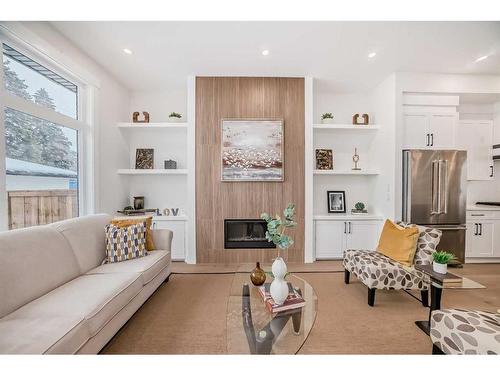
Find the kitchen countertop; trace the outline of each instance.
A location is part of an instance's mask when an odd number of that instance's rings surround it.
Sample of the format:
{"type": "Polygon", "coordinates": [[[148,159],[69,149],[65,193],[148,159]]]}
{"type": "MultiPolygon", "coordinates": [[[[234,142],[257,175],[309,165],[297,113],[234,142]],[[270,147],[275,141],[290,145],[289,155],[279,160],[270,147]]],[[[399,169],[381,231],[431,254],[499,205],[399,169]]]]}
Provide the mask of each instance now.
{"type": "Polygon", "coordinates": [[[500,206],[494,206],[482,205],[478,205],[472,204],[474,205],[468,205],[467,207],[467,211],[500,211],[500,206]]]}

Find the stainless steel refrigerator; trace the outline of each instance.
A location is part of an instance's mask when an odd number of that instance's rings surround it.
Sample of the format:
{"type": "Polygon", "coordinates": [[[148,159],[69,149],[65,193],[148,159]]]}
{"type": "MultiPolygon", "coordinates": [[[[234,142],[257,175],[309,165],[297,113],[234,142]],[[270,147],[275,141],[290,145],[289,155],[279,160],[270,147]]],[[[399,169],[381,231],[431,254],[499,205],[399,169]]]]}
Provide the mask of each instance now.
{"type": "Polygon", "coordinates": [[[441,229],[443,233],[438,249],[446,250],[455,254],[459,262],[463,263],[465,259],[466,203],[466,163],[467,155],[466,151],[448,150],[403,150],[403,194],[402,217],[403,221],[441,229]]]}

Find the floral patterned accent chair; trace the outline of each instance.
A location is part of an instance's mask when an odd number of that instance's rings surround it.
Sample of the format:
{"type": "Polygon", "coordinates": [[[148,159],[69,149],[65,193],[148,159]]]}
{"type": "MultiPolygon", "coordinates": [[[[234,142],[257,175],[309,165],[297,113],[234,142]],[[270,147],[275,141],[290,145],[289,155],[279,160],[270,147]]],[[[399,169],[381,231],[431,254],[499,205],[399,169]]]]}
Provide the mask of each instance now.
{"type": "MultiPolygon", "coordinates": [[[[345,269],[344,283],[349,285],[350,273],[354,274],[362,283],[368,287],[368,306],[374,306],[375,296],[376,289],[401,290],[421,290],[422,304],[428,307],[428,291],[429,287],[422,272],[418,271],[413,267],[408,267],[384,255],[377,251],[348,249],[344,252],[343,265],[345,269]]],[[[403,227],[417,227],[419,231],[419,236],[414,260],[414,264],[432,264],[432,253],[435,252],[441,238],[442,233],[440,230],[423,226],[398,222],[397,224],[403,227]]]]}
{"type": "Polygon", "coordinates": [[[458,309],[443,309],[434,311],[431,316],[430,335],[433,345],[433,354],[500,354],[500,313],[493,313],[482,311],[470,311],[458,309]]]}

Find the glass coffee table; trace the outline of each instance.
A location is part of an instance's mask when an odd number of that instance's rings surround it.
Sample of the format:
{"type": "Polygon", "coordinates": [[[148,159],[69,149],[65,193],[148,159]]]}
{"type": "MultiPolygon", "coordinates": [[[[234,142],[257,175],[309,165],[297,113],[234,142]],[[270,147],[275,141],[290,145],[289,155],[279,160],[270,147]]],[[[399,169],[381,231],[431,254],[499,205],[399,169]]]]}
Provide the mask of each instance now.
{"type": "MultiPolygon", "coordinates": [[[[234,274],[227,307],[227,354],[296,354],[305,342],[314,324],[317,311],[317,297],[311,285],[304,280],[294,275],[289,275],[286,280],[291,283],[295,289],[299,289],[306,303],[304,307],[294,310],[273,314],[268,311],[257,289],[250,281],[250,273],[241,272],[234,274]]],[[[267,283],[273,280],[268,277],[267,283]]]]}

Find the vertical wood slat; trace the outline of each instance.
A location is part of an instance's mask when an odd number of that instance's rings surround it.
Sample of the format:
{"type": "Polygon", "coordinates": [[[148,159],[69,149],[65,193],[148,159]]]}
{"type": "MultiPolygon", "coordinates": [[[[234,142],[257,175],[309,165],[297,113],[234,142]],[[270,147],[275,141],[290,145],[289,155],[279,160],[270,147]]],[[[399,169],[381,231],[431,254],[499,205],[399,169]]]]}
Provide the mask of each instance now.
{"type": "Polygon", "coordinates": [[[20,191],[8,191],[8,205],[9,229],[15,229],[38,225],[46,224],[78,216],[78,203],[77,192],[74,190],[64,190],[59,190],[20,191]]]}

